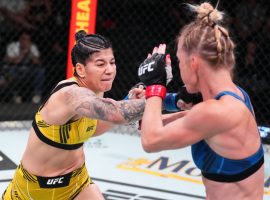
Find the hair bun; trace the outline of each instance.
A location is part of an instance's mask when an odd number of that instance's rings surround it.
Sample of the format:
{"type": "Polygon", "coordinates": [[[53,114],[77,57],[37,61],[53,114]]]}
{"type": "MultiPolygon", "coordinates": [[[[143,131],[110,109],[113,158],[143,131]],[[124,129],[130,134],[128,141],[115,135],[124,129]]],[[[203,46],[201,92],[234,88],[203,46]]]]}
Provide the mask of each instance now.
{"type": "Polygon", "coordinates": [[[210,3],[206,2],[203,3],[199,5],[194,6],[189,4],[190,9],[197,13],[197,19],[207,24],[212,25],[213,23],[218,24],[218,22],[222,21],[223,17],[223,13],[217,10],[217,8],[214,8],[210,3]]]}
{"type": "Polygon", "coordinates": [[[76,42],[86,36],[88,34],[83,30],[78,31],[75,35],[75,38],[76,42]]]}

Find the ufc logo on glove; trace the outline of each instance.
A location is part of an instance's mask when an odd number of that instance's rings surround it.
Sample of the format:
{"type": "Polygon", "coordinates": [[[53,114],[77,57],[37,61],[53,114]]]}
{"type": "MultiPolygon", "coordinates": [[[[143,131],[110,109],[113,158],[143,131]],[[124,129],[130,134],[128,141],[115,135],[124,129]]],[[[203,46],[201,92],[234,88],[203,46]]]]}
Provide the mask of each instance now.
{"type": "Polygon", "coordinates": [[[146,70],[149,72],[153,71],[154,69],[152,67],[153,64],[155,64],[155,61],[153,61],[149,63],[144,65],[140,66],[138,70],[138,74],[139,76],[143,74],[145,74],[146,70]]]}

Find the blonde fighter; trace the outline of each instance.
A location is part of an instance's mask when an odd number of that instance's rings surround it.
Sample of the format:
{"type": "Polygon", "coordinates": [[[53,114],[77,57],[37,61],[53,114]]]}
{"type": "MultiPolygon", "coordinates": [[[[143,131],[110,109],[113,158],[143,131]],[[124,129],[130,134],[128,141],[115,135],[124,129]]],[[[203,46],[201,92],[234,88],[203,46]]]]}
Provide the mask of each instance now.
{"type": "Polygon", "coordinates": [[[234,50],[234,44],[229,35],[228,30],[220,24],[224,15],[208,3],[203,3],[199,6],[188,5],[197,15],[196,20],[183,27],[177,39],[178,43],[177,56],[179,63],[180,74],[188,92],[193,93],[200,92],[203,98],[203,102],[196,104],[188,111],[178,112],[164,124],[162,112],[162,100],[166,95],[166,75],[164,61],[166,45],[161,45],[153,50],[152,54],[140,67],[151,64],[151,69],[139,75],[140,80],[146,85],[146,105],[141,126],[141,134],[142,144],[146,152],[154,152],[171,149],[177,149],[191,145],[193,160],[202,173],[202,179],[205,186],[207,200],[262,200],[264,187],[264,158],[262,145],[253,109],[248,94],[233,82],[232,76],[235,63],[234,50]]]}

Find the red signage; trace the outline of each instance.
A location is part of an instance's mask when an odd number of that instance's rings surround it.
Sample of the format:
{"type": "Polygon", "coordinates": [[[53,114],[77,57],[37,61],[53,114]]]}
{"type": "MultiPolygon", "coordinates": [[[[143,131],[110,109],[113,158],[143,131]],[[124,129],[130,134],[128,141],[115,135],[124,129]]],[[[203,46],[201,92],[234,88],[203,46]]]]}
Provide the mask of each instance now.
{"type": "Polygon", "coordinates": [[[88,34],[92,34],[95,33],[96,20],[97,2],[99,0],[72,0],[71,16],[70,25],[69,36],[68,57],[67,72],[66,77],[69,78],[73,76],[73,67],[71,59],[71,51],[75,43],[75,33],[80,30],[85,30],[88,34]]]}

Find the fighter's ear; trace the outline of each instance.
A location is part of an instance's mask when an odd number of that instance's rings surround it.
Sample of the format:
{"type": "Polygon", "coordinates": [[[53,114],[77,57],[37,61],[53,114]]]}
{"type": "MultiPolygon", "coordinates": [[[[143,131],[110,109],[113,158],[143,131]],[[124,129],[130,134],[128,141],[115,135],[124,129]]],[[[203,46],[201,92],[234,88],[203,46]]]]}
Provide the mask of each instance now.
{"type": "Polygon", "coordinates": [[[84,78],[85,76],[85,66],[83,64],[79,63],[77,63],[75,67],[76,72],[80,78],[84,78]]]}
{"type": "Polygon", "coordinates": [[[191,68],[195,71],[197,71],[199,66],[199,57],[193,54],[190,56],[190,64],[191,68]]]}

